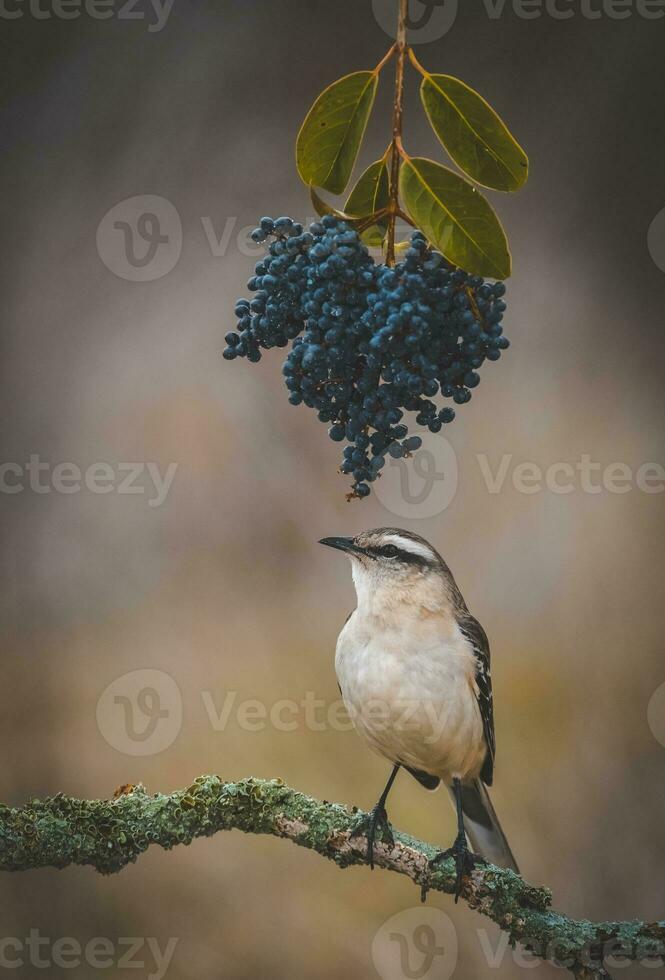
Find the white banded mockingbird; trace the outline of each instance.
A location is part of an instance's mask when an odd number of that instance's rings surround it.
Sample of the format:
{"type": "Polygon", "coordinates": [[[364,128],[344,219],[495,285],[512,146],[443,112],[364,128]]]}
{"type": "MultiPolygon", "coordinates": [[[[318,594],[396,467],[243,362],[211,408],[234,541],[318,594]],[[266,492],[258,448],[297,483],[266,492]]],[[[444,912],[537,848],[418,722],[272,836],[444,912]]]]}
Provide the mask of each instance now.
{"type": "Polygon", "coordinates": [[[493,780],[495,741],[489,643],[483,628],[470,613],[448,567],[435,549],[419,536],[397,528],[379,528],[351,537],[325,537],[320,543],[343,551],[350,557],[358,605],[346,621],[337,642],[335,666],[342,696],[357,730],[371,748],[393,763],[393,770],[378,803],[354,832],[367,833],[369,862],[372,867],[377,829],[388,842],[392,837],[384,804],[398,771],[403,767],[426,788],[434,791],[442,781],[450,790],[457,810],[458,834],[452,847],[435,858],[454,856],[457,873],[456,901],[463,877],[472,870],[476,857],[469,848],[491,862],[517,871],[517,866],[486,790],[493,780]]]}

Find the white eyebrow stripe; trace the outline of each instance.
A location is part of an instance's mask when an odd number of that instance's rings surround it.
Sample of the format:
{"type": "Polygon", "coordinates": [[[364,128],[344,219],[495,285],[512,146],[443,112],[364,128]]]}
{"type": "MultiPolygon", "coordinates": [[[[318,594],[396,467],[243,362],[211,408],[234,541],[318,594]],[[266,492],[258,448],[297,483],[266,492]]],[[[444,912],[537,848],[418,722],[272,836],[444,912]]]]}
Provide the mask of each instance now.
{"type": "Polygon", "coordinates": [[[396,535],[386,535],[383,543],[388,543],[393,544],[402,550],[426,559],[434,562],[435,558],[434,552],[426,544],[422,543],[396,535]]]}

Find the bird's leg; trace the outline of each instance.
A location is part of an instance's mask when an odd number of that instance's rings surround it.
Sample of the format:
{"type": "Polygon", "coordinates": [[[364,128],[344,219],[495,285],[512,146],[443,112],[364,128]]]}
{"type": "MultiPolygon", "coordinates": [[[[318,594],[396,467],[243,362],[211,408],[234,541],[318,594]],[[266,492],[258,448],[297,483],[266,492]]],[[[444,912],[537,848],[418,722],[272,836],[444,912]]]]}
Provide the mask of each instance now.
{"type": "Polygon", "coordinates": [[[371,869],[374,870],[374,846],[377,830],[381,831],[381,837],[391,846],[395,843],[385,807],[386,800],[401,765],[396,764],[377,803],[369,813],[362,816],[353,829],[351,837],[366,835],[367,839],[367,856],[371,869]]]}
{"type": "MultiPolygon", "coordinates": [[[[463,878],[471,873],[479,859],[473,854],[469,848],[464,827],[464,816],[462,806],[462,785],[460,779],[456,778],[453,781],[453,788],[456,802],[458,833],[452,847],[440,852],[429,862],[428,870],[434,868],[443,861],[451,857],[455,859],[456,874],[455,903],[458,902],[461,892],[463,878]]],[[[424,881],[421,892],[421,900],[425,900],[427,892],[427,881],[424,881]]]]}

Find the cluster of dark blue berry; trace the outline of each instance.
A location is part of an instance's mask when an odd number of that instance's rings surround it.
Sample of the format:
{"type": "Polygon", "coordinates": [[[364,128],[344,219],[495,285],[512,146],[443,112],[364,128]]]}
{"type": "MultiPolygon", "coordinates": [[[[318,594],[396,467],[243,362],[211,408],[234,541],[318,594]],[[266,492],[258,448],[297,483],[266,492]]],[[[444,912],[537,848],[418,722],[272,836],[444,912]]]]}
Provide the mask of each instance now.
{"type": "Polygon", "coordinates": [[[415,232],[402,262],[392,268],[376,264],[357,234],[348,224],[329,215],[305,230],[290,218],[264,219],[251,235],[256,242],[269,242],[267,257],[256,265],[256,275],[247,283],[255,298],[237,303],[238,331],[226,335],[225,359],[244,357],[258,362],[262,349],[292,345],[283,367],[290,402],[314,408],[335,442],[347,441],[340,470],[353,476],[352,496],[366,497],[389,456],[400,459],[421,447],[421,437],[409,435],[404,412],[415,413],[415,421],[435,434],[456,415],[451,407],[438,408],[433,399],[439,394],[463,405],[480,381],[477,371],[485,360],[497,360],[509,345],[502,330],[504,283],[488,283],[448,264],[441,254],[430,248],[421,232],[415,232]]]}

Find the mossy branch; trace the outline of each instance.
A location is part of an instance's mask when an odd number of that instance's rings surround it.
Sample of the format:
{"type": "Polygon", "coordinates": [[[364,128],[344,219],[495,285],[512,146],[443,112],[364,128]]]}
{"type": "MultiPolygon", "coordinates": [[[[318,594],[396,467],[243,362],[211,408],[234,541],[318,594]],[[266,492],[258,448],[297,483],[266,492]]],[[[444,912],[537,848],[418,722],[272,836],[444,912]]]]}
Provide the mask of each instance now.
{"type": "MultiPolygon", "coordinates": [[[[61,794],[16,808],[0,806],[0,870],[9,871],[88,864],[103,874],[118,872],[154,843],[166,849],[221,831],[233,829],[285,838],[313,850],[343,867],[366,864],[366,839],[350,836],[359,813],[342,805],[313,799],[275,780],[246,779],[228,783],[215,776],[202,776],[186,789],[167,794],[149,795],[143,786],[124,787],[110,800],[78,800],[61,794]]],[[[482,864],[465,881],[462,896],[471,908],[481,912],[508,933],[512,944],[519,942],[541,957],[565,966],[578,978],[608,977],[603,962],[609,955],[636,960],[662,955],[665,948],[665,922],[579,922],[552,910],[549,890],[530,885],[513,872],[482,864]]],[[[397,831],[392,846],[378,841],[374,860],[380,867],[406,875],[423,888],[453,894],[455,886],[454,862],[448,859],[429,874],[427,866],[437,849],[397,831]]]]}

